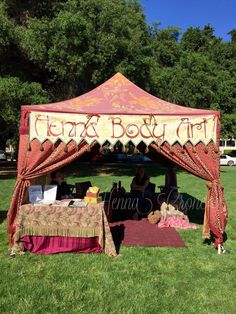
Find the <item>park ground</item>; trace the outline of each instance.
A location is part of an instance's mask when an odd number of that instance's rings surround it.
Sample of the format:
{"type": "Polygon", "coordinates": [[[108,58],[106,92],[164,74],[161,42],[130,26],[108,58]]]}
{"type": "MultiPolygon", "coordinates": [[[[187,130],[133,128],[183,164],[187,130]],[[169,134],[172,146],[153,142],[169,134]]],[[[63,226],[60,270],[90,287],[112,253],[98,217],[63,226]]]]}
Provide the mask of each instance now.
{"type": "MultiPolygon", "coordinates": [[[[224,244],[229,254],[217,255],[212,245],[203,244],[201,236],[202,228],[202,210],[190,211],[192,222],[199,223],[200,230],[178,230],[185,243],[187,248],[163,248],[121,247],[121,257],[111,258],[104,255],[68,254],[62,254],[47,256],[40,256],[29,254],[11,259],[8,254],[8,238],[6,232],[6,214],[10,202],[15,181],[15,174],[13,169],[8,172],[0,172],[0,301],[0,313],[135,313],[235,313],[236,305],[236,210],[236,167],[221,167],[222,182],[225,188],[225,195],[229,210],[229,221],[227,227],[228,241],[224,244]]],[[[89,180],[104,191],[109,191],[113,182],[121,180],[124,187],[128,189],[135,166],[126,165],[106,166],[102,165],[74,164],[68,171],[67,181],[71,183],[81,181],[89,180]]],[[[196,199],[204,202],[207,190],[205,182],[183,171],[178,171],[178,184],[181,188],[181,192],[191,195],[196,199]]],[[[164,170],[157,165],[147,165],[147,172],[152,178],[152,182],[161,185],[164,180],[164,170]]]]}

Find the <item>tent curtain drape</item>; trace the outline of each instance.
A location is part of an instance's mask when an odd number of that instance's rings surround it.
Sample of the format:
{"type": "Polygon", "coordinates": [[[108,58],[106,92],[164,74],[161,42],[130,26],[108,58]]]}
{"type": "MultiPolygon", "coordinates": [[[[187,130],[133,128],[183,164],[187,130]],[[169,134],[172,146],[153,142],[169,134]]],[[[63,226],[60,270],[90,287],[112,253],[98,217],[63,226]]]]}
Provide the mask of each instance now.
{"type": "Polygon", "coordinates": [[[91,145],[87,144],[86,142],[82,142],[80,145],[76,145],[73,141],[66,145],[60,141],[53,145],[48,141],[42,144],[35,140],[28,144],[28,134],[20,135],[19,159],[18,162],[18,175],[11,204],[8,213],[8,232],[10,236],[10,241],[12,244],[13,236],[15,229],[16,216],[18,212],[19,207],[23,202],[27,192],[27,188],[30,184],[30,180],[44,175],[68,164],[90,149],[91,145]]]}
{"type": "MultiPolygon", "coordinates": [[[[155,152],[161,154],[169,160],[171,164],[176,164],[191,173],[207,181],[208,192],[206,200],[203,233],[203,238],[209,238],[211,232],[215,238],[215,246],[223,242],[223,235],[227,220],[227,209],[224,197],[223,188],[220,182],[219,152],[217,146],[211,141],[207,146],[201,143],[194,146],[189,142],[183,147],[177,143],[172,146],[165,142],[163,145],[159,146],[154,143],[150,145],[150,154],[155,156],[155,152]]],[[[12,243],[15,227],[16,217],[20,206],[23,202],[31,179],[37,178],[62,167],[68,164],[96,146],[95,141],[92,146],[83,141],[79,146],[72,141],[66,145],[60,141],[54,144],[49,141],[45,141],[42,145],[36,139],[29,144],[28,139],[28,134],[21,134],[20,141],[18,168],[18,175],[12,200],[8,214],[8,231],[10,235],[10,240],[12,243]]]]}
{"type": "Polygon", "coordinates": [[[208,191],[205,206],[205,211],[203,231],[203,238],[210,238],[210,231],[214,235],[215,241],[215,246],[217,247],[219,243],[223,243],[223,235],[227,220],[227,209],[224,197],[223,188],[220,182],[219,149],[212,141],[206,146],[200,143],[194,146],[190,143],[188,143],[183,147],[177,143],[171,146],[167,142],[160,146],[153,143],[150,146],[153,150],[161,154],[182,168],[195,175],[205,180],[209,181],[207,185],[208,191]]]}

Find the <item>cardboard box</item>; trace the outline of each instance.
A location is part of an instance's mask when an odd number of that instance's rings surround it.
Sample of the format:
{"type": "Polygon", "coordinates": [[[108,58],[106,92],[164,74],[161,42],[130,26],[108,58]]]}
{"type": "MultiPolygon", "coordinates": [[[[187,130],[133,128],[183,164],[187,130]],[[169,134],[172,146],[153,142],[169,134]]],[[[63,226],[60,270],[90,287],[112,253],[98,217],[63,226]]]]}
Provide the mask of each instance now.
{"type": "Polygon", "coordinates": [[[98,198],[97,197],[99,196],[99,192],[95,193],[94,193],[87,191],[86,193],[86,197],[98,198]]]}
{"type": "Polygon", "coordinates": [[[103,200],[102,199],[101,197],[87,197],[87,195],[84,199],[85,202],[95,204],[99,203],[103,200]]]}

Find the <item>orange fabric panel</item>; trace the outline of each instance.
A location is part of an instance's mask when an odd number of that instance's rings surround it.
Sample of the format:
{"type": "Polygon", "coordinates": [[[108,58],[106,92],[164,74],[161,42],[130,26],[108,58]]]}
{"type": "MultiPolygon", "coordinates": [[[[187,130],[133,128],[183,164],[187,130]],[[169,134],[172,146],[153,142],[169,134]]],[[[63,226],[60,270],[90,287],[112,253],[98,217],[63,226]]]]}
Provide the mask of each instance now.
{"type": "Polygon", "coordinates": [[[219,112],[211,110],[198,109],[181,106],[171,103],[156,97],[143,90],[130,81],[123,75],[121,73],[117,73],[104,83],[87,93],[75,98],[51,104],[43,105],[39,105],[23,106],[22,108],[27,111],[40,111],[63,112],[77,113],[94,114],[134,114],[175,115],[193,115],[212,114],[219,115],[219,112]]]}

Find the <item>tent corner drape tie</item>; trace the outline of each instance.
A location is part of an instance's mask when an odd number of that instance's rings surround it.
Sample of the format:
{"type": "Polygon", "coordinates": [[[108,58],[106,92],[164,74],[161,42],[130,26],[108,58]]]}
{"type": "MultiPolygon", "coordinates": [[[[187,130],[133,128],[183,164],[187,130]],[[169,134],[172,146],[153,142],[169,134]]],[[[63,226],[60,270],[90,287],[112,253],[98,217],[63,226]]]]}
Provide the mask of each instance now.
{"type": "Polygon", "coordinates": [[[224,190],[224,188],[221,184],[219,177],[218,179],[213,179],[212,181],[208,181],[206,185],[209,191],[210,190],[212,189],[214,185],[218,185],[220,186],[222,191],[224,190]]]}
{"type": "Polygon", "coordinates": [[[17,177],[19,181],[25,182],[26,187],[29,187],[30,185],[30,180],[29,180],[25,177],[22,175],[18,175],[18,177],[17,177]]]}
{"type": "Polygon", "coordinates": [[[19,180],[21,181],[25,181],[26,179],[23,175],[19,174],[18,177],[19,180]]]}

